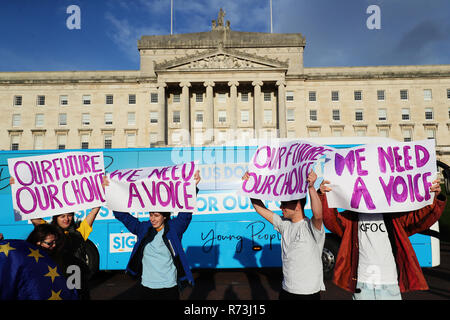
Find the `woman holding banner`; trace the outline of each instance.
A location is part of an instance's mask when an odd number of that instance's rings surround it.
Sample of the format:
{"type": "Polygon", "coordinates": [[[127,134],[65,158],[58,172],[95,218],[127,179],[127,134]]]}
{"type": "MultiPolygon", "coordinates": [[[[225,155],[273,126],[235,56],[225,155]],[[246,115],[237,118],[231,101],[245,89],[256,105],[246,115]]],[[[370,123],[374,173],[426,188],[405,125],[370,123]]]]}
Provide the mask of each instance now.
{"type": "MultiPolygon", "coordinates": [[[[80,268],[81,276],[81,288],[78,289],[80,300],[89,300],[90,298],[89,286],[90,270],[86,262],[87,253],[86,248],[86,242],[92,230],[92,226],[101,207],[94,207],[89,213],[84,220],[75,222],[73,212],[53,216],[52,219],[51,224],[55,226],[61,234],[66,235],[56,240],[56,247],[61,248],[59,253],[53,257],[58,258],[56,262],[58,263],[63,271],[65,276],[68,277],[67,270],[69,266],[75,265],[80,268]]],[[[35,227],[47,223],[44,219],[40,218],[36,219],[31,219],[31,221],[35,227]]],[[[10,177],[10,183],[11,185],[15,183],[14,177],[10,177]]]]}
{"type": "MultiPolygon", "coordinates": [[[[130,291],[116,299],[161,300],[179,300],[179,292],[177,284],[187,281],[193,283],[194,279],[181,243],[182,236],[188,227],[192,218],[192,212],[179,212],[176,218],[170,218],[170,212],[149,212],[150,218],[148,221],[141,221],[127,212],[123,212],[113,211],[114,216],[125,225],[128,230],[137,236],[137,240],[132,251],[127,267],[127,272],[140,280],[130,291]]],[[[198,170],[194,174],[194,179],[197,186],[201,178],[198,170]]],[[[105,175],[103,185],[108,187],[109,181],[105,175]]]]}
{"type": "MultiPolygon", "coordinates": [[[[307,178],[308,191],[310,198],[313,217],[310,219],[304,215],[304,207],[306,203],[306,198],[290,201],[281,201],[280,209],[282,210],[283,218],[266,208],[262,201],[258,199],[251,199],[252,204],[258,214],[274,225],[276,231],[280,233],[282,237],[281,242],[283,278],[282,289],[279,296],[279,300],[320,300],[320,291],[325,290],[323,279],[323,267],[321,257],[325,239],[325,233],[322,221],[322,207],[316,190],[314,186],[317,176],[312,169],[307,178]]],[[[249,180],[249,173],[247,172],[242,179],[249,180]]]]}
{"type": "Polygon", "coordinates": [[[347,210],[339,213],[336,208],[329,208],[326,193],[330,191],[329,182],[324,180],[320,187],[319,195],[322,202],[324,223],[327,229],[342,238],[334,270],[333,283],[345,290],[353,293],[353,300],[401,300],[401,292],[420,290],[429,290],[411,243],[408,237],[412,235],[429,229],[440,217],[446,205],[446,197],[441,192],[439,180],[434,180],[429,192],[435,192],[436,195],[432,204],[417,210],[409,212],[389,213],[359,213],[347,210]]]}

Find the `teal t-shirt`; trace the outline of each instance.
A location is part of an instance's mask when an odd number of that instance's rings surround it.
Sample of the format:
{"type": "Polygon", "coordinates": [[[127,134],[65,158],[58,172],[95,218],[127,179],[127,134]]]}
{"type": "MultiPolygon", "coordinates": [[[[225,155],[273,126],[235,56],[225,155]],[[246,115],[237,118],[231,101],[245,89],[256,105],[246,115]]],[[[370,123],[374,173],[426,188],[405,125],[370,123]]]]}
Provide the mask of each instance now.
{"type": "Polygon", "coordinates": [[[168,288],[176,286],[177,282],[177,271],[170,253],[162,238],[164,228],[157,233],[157,234],[153,240],[145,246],[143,256],[142,285],[153,289],[168,288]]]}

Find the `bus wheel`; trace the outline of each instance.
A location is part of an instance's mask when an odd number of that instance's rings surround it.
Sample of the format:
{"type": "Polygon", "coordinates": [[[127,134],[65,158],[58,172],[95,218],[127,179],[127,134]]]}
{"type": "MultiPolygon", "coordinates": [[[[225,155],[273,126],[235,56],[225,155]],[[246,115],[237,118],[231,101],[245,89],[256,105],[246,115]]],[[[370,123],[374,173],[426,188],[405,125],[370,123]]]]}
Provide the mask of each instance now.
{"type": "Polygon", "coordinates": [[[90,240],[88,239],[85,244],[86,246],[86,262],[89,268],[90,273],[90,277],[99,271],[99,254],[97,248],[94,243],[90,240]]]}
{"type": "Polygon", "coordinates": [[[324,278],[327,280],[331,280],[333,276],[334,269],[339,248],[339,240],[332,237],[327,236],[325,242],[322,254],[323,270],[324,278]]]}

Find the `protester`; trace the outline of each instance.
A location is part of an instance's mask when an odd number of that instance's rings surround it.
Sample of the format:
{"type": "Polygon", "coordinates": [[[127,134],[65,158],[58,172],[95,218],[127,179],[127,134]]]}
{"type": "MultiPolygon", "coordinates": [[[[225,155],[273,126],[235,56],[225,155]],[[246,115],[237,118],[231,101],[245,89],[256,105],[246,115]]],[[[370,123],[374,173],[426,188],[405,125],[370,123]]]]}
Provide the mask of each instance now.
{"type": "MultiPolygon", "coordinates": [[[[69,276],[66,269],[70,266],[75,265],[80,268],[81,276],[81,288],[79,288],[79,293],[80,299],[85,300],[90,299],[89,280],[91,273],[87,261],[87,255],[86,242],[89,236],[92,231],[92,227],[95,220],[100,209],[100,207],[94,207],[82,221],[75,221],[73,212],[52,216],[51,224],[57,227],[60,233],[64,235],[57,239],[56,247],[61,248],[61,253],[58,255],[59,263],[66,277],[69,276]]],[[[41,218],[30,219],[35,227],[44,224],[48,224],[45,220],[41,218]]],[[[11,185],[15,183],[15,179],[11,176],[10,181],[11,185]]]]}
{"type": "MultiPolygon", "coordinates": [[[[313,215],[311,219],[305,216],[304,209],[306,198],[290,201],[282,201],[280,207],[282,211],[283,217],[281,217],[265,207],[262,201],[258,199],[251,199],[252,204],[258,214],[274,225],[275,230],[281,234],[282,264],[283,276],[282,289],[279,296],[280,300],[320,300],[320,291],[325,290],[323,279],[323,267],[321,257],[325,239],[325,233],[322,221],[322,208],[317,192],[313,186],[318,176],[312,170],[307,177],[308,189],[313,215]]],[[[249,176],[248,171],[243,177],[244,180],[248,180],[249,176]]]]}
{"type": "Polygon", "coordinates": [[[441,192],[439,180],[434,180],[429,192],[435,192],[436,196],[433,203],[421,209],[409,212],[389,213],[369,213],[365,214],[348,211],[339,212],[334,208],[329,208],[326,195],[332,189],[327,185],[331,182],[323,180],[319,193],[323,208],[323,216],[325,227],[342,238],[335,266],[333,282],[338,286],[352,293],[355,300],[401,300],[401,292],[420,290],[428,290],[428,286],[422,272],[418,261],[411,243],[408,237],[428,229],[439,219],[446,205],[446,197],[441,192]]]}
{"type": "Polygon", "coordinates": [[[27,241],[42,248],[51,256],[55,256],[61,251],[62,247],[61,245],[57,246],[57,244],[61,244],[60,240],[61,236],[60,232],[56,226],[49,224],[43,224],[35,226],[35,227],[26,240],[27,241]]]}
{"type": "MultiPolygon", "coordinates": [[[[124,298],[138,299],[143,300],[179,300],[179,290],[177,284],[181,286],[182,282],[187,281],[193,285],[194,279],[187,258],[181,243],[182,237],[189,225],[192,218],[192,212],[179,212],[176,218],[170,218],[170,212],[150,212],[150,219],[147,221],[140,221],[127,212],[121,212],[113,211],[114,216],[125,225],[128,230],[137,236],[137,240],[132,251],[127,267],[127,272],[139,280],[136,285],[128,292],[129,296],[124,298]]],[[[201,178],[198,170],[194,177],[197,186],[201,178]]],[[[108,179],[104,177],[104,187],[109,185],[108,179]]]]}

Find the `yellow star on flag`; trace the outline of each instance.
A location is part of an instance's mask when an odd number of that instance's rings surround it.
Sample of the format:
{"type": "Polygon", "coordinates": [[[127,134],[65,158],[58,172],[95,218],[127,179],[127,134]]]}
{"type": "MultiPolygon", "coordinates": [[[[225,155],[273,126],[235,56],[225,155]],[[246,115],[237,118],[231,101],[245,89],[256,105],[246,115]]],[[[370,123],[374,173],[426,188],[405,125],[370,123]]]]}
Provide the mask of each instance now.
{"type": "Polygon", "coordinates": [[[50,277],[51,277],[52,281],[53,284],[54,279],[59,276],[60,276],[57,272],[57,267],[52,268],[49,266],[48,265],[49,272],[43,276],[50,277]]]}
{"type": "Polygon", "coordinates": [[[0,253],[4,252],[3,253],[7,256],[5,257],[8,257],[9,251],[13,250],[17,250],[16,249],[10,246],[8,241],[6,244],[2,245],[0,245],[0,253]]]}
{"type": "Polygon", "coordinates": [[[52,293],[50,298],[47,300],[62,300],[62,297],[61,299],[60,294],[62,290],[57,291],[59,292],[53,292],[55,291],[51,290],[52,293]]]}
{"type": "Polygon", "coordinates": [[[39,253],[39,249],[35,249],[35,250],[31,248],[29,248],[31,252],[28,256],[30,257],[34,257],[37,263],[38,263],[39,258],[43,258],[44,256],[39,253]]]}

